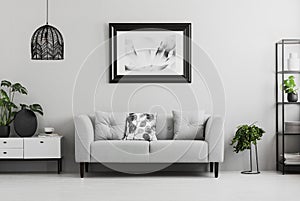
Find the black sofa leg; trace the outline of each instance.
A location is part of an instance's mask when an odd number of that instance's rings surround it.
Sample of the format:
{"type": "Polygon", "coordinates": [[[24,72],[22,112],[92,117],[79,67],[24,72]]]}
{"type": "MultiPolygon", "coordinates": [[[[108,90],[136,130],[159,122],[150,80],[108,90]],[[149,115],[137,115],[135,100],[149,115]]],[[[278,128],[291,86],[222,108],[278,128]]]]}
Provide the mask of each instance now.
{"type": "Polygon", "coordinates": [[[217,162],[214,163],[215,167],[214,170],[215,178],[218,178],[219,172],[219,163],[217,162]]]}
{"type": "Polygon", "coordinates": [[[80,177],[83,178],[84,178],[84,174],[85,164],[86,163],[82,162],[80,164],[80,177]]]}
{"type": "Polygon", "coordinates": [[[212,162],[209,163],[210,167],[210,171],[212,174],[213,170],[213,167],[214,163],[212,162]]]}
{"type": "Polygon", "coordinates": [[[85,163],[85,172],[88,173],[89,169],[89,163],[85,163]]]}

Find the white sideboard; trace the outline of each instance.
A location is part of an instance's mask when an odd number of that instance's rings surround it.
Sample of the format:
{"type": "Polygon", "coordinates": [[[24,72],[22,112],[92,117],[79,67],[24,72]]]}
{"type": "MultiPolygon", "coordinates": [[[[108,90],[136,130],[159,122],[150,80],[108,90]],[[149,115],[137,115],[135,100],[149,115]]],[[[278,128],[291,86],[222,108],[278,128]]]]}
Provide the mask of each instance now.
{"type": "Polygon", "coordinates": [[[62,167],[62,136],[58,136],[56,137],[42,137],[20,138],[0,138],[0,161],[3,160],[53,160],[57,161],[57,170],[60,174],[62,167]]]}

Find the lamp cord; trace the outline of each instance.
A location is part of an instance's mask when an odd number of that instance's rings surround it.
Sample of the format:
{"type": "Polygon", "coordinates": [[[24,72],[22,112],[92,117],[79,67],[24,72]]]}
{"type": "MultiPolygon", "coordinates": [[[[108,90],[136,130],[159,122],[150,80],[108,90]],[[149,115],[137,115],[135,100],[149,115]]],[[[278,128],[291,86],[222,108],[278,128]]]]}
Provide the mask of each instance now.
{"type": "Polygon", "coordinates": [[[46,0],[46,23],[48,26],[48,0],[46,0]]]}

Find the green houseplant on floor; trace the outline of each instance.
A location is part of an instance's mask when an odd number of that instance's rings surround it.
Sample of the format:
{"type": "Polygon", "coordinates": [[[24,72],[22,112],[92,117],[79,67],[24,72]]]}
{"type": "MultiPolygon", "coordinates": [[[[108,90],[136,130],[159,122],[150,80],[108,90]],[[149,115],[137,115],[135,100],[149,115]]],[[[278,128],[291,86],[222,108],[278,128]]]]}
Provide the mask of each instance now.
{"type": "Polygon", "coordinates": [[[234,137],[231,142],[231,146],[233,144],[234,152],[238,153],[245,150],[249,150],[250,152],[250,170],[248,171],[244,171],[241,173],[250,174],[256,174],[260,173],[259,170],[258,160],[257,145],[257,141],[261,140],[262,137],[265,132],[263,129],[257,126],[256,126],[255,123],[248,125],[241,125],[237,127],[237,130],[234,137]],[[255,147],[256,157],[256,165],[257,171],[253,172],[252,167],[252,145],[256,146],[255,147]]]}

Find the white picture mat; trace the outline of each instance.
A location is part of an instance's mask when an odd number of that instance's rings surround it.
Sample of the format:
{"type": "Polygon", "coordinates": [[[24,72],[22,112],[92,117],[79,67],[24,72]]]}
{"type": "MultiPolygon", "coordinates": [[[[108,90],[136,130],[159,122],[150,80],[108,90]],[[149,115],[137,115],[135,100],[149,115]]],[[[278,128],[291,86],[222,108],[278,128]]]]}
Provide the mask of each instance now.
{"type": "Polygon", "coordinates": [[[116,55],[118,69],[117,67],[117,74],[120,75],[184,75],[183,69],[184,63],[183,57],[184,59],[184,36],[182,31],[118,31],[116,36],[117,46],[116,55]],[[136,50],[150,48],[156,49],[160,46],[160,42],[164,40],[167,36],[175,36],[176,44],[176,59],[174,68],[170,69],[166,69],[161,71],[146,72],[136,71],[125,71],[125,63],[124,56],[129,52],[126,52],[125,41],[129,39],[129,40],[133,41],[136,50]],[[145,38],[149,38],[151,41],[151,43],[145,43],[145,38]]]}

